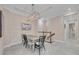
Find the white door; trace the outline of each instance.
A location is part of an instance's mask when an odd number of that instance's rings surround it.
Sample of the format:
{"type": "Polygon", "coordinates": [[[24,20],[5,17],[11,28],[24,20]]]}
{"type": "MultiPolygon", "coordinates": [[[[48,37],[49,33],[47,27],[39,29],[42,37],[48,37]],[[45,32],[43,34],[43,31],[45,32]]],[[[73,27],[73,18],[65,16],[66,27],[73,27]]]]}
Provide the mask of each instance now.
{"type": "Polygon", "coordinates": [[[70,22],[64,24],[65,28],[65,40],[75,40],[76,38],[76,22],[71,22],[69,23],[70,22]]]}
{"type": "Polygon", "coordinates": [[[69,23],[69,33],[68,31],[69,37],[68,35],[69,39],[75,39],[75,34],[76,36],[75,30],[75,26],[76,28],[75,23],[69,23]]]}

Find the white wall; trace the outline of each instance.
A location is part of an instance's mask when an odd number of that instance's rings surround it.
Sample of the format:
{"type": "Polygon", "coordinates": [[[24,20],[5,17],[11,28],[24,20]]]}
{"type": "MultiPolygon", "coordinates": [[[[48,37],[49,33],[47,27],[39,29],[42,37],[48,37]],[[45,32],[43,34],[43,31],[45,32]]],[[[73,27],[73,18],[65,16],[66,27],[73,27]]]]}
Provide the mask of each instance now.
{"type": "Polygon", "coordinates": [[[22,39],[22,36],[21,36],[23,32],[26,34],[37,34],[35,33],[36,31],[36,22],[35,22],[29,23],[32,25],[32,27],[31,31],[22,31],[22,27],[21,29],[22,23],[26,22],[24,23],[28,23],[30,22],[25,21],[27,20],[27,18],[23,16],[10,11],[6,9],[3,9],[4,23],[4,39],[5,37],[4,42],[4,47],[6,47],[16,44],[21,43],[22,39]]]}
{"type": "MultiPolygon", "coordinates": [[[[40,22],[37,23],[40,25],[37,25],[39,31],[43,30],[41,29],[46,29],[46,31],[50,32],[51,30],[51,32],[56,34],[54,35],[56,36],[52,37],[52,41],[53,39],[57,41],[61,41],[64,40],[64,22],[63,17],[59,17],[61,16],[49,19],[45,19],[46,21],[46,23],[44,25],[45,20],[43,23],[43,19],[39,19],[40,22]],[[40,28],[39,29],[39,27],[40,27],[40,28]]],[[[48,34],[50,33],[46,33],[48,34]]],[[[48,36],[49,36],[50,35],[48,35],[48,36]]]]}
{"type": "Polygon", "coordinates": [[[17,14],[11,12],[5,9],[3,9],[3,13],[4,23],[4,40],[3,44],[4,42],[4,47],[7,46],[15,44],[21,42],[21,21],[25,18],[17,14]]]}
{"type": "Polygon", "coordinates": [[[64,25],[63,18],[61,17],[58,17],[54,18],[50,19],[52,20],[48,20],[48,31],[52,31],[52,33],[55,33],[55,40],[61,41],[64,40],[64,25]]]}
{"type": "Polygon", "coordinates": [[[77,22],[78,26],[77,27],[77,39],[79,44],[79,13],[77,17],[77,22]]]}
{"type": "Polygon", "coordinates": [[[1,37],[0,40],[0,56],[3,52],[3,45],[1,37]]]}
{"type": "MultiPolygon", "coordinates": [[[[0,37],[0,55],[3,54],[3,47],[4,35],[4,24],[3,15],[2,18],[2,37],[0,37]]],[[[2,6],[0,4],[0,10],[3,10],[2,6]]]]}

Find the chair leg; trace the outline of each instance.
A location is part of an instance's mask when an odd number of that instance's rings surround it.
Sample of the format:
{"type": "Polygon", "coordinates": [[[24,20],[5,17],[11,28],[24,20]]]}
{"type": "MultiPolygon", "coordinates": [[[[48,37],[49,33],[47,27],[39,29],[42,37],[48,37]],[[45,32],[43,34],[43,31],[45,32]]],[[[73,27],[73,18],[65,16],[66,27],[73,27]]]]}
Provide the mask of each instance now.
{"type": "Polygon", "coordinates": [[[25,45],[24,41],[23,43],[23,47],[25,45]]]}
{"type": "Polygon", "coordinates": [[[33,45],[31,45],[31,49],[33,49],[33,45]]]}
{"type": "Polygon", "coordinates": [[[35,44],[34,46],[34,52],[35,50],[35,44]]]}
{"type": "Polygon", "coordinates": [[[36,45],[34,43],[34,50],[35,52],[35,47],[36,45]]]}
{"type": "Polygon", "coordinates": [[[25,42],[24,44],[26,49],[28,44],[28,43],[25,42]]]}
{"type": "Polygon", "coordinates": [[[24,47],[25,43],[22,39],[22,41],[24,47]]]}
{"type": "Polygon", "coordinates": [[[45,50],[45,46],[43,45],[44,50],[45,50]]]}
{"type": "Polygon", "coordinates": [[[40,46],[39,48],[39,56],[40,54],[40,46]]]}
{"type": "Polygon", "coordinates": [[[44,45],[44,50],[46,50],[45,47],[44,45]]]}

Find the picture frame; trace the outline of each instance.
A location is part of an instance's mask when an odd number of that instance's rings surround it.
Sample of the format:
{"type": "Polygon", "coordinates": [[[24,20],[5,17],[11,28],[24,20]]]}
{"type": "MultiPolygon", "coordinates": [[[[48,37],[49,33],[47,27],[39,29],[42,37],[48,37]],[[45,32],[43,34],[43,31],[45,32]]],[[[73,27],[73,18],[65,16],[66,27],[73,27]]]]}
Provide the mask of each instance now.
{"type": "Polygon", "coordinates": [[[32,28],[31,24],[23,23],[22,24],[22,30],[26,30],[27,31],[31,30],[31,26],[32,28]]]}

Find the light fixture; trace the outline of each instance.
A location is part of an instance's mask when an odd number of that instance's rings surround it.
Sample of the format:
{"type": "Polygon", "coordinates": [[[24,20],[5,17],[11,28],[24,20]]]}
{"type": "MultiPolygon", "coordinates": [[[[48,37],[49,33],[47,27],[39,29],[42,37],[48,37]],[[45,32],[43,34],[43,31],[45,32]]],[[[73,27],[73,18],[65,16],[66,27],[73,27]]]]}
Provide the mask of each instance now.
{"type": "Polygon", "coordinates": [[[70,11],[73,9],[69,8],[66,10],[70,11]]]}
{"type": "Polygon", "coordinates": [[[67,8],[66,12],[64,16],[67,16],[75,14],[75,12],[71,9],[73,8],[67,8]]]}
{"type": "Polygon", "coordinates": [[[35,10],[35,4],[30,5],[32,6],[31,14],[29,15],[28,20],[29,21],[33,22],[34,21],[38,19],[40,19],[40,15],[39,11],[35,10]]]}
{"type": "Polygon", "coordinates": [[[40,15],[39,11],[35,10],[35,4],[32,4],[32,11],[31,15],[34,17],[38,18],[40,15]]]}

